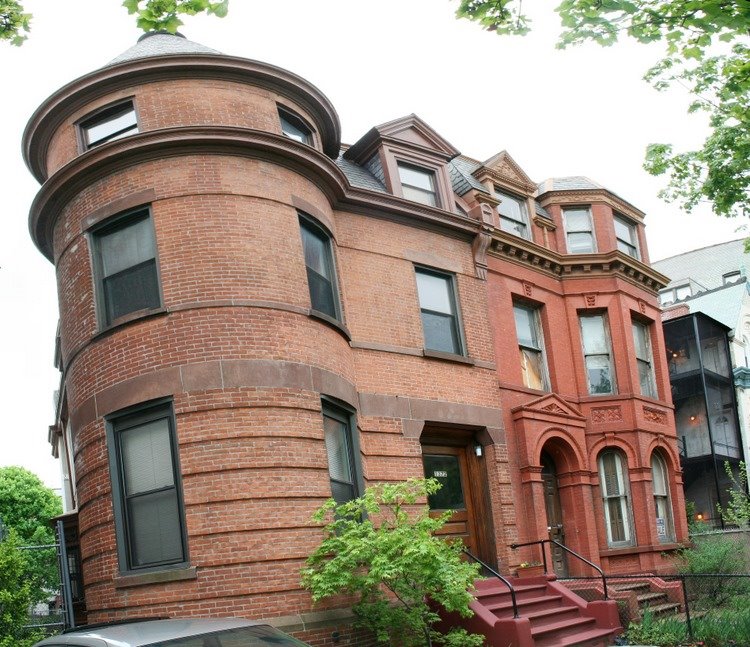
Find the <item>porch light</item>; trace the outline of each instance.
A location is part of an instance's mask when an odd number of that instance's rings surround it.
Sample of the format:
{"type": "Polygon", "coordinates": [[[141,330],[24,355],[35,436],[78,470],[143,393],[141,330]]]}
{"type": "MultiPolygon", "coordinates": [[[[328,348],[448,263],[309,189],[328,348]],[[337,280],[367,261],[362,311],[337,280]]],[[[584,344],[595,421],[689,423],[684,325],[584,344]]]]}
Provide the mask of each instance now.
{"type": "Polygon", "coordinates": [[[478,457],[482,457],[483,455],[483,448],[481,444],[475,442],[474,447],[474,451],[476,456],[478,457]]]}

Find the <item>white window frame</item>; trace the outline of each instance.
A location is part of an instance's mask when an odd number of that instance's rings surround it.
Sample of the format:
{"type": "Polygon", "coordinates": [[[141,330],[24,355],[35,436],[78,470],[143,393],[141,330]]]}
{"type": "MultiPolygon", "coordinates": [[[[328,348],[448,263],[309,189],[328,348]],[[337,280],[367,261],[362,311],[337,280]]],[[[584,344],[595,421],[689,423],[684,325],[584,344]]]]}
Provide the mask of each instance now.
{"type": "Polygon", "coordinates": [[[581,337],[583,358],[588,390],[589,394],[597,396],[604,395],[612,395],[617,393],[617,389],[615,369],[615,364],[613,361],[611,340],[609,330],[608,319],[606,313],[579,314],[579,328],[581,337]],[[588,359],[594,357],[606,357],[609,369],[611,390],[607,391],[597,392],[591,390],[591,380],[589,376],[588,359]],[[586,319],[593,319],[600,318],[606,346],[606,352],[593,352],[592,348],[587,349],[587,341],[584,333],[583,322],[586,319]]]}
{"type": "Polygon", "coordinates": [[[634,347],[638,372],[638,382],[641,395],[648,397],[654,398],[658,397],[656,386],[651,338],[651,325],[637,320],[632,320],[632,326],[634,347]],[[638,342],[636,330],[638,328],[643,331],[646,348],[643,353],[639,354],[638,342]],[[648,373],[648,392],[644,392],[643,383],[641,380],[641,367],[645,366],[648,373]]]}
{"type": "Polygon", "coordinates": [[[519,355],[523,380],[526,387],[538,390],[549,391],[550,387],[543,333],[540,316],[540,308],[518,302],[513,302],[514,317],[517,321],[516,311],[522,311],[528,314],[530,324],[534,338],[527,341],[521,339],[518,333],[518,326],[516,322],[516,330],[519,349],[519,355]],[[531,385],[527,365],[526,353],[533,353],[538,359],[540,369],[541,387],[531,385]]]}
{"type": "Polygon", "coordinates": [[[396,164],[397,168],[398,178],[400,183],[402,196],[405,199],[432,207],[440,207],[441,204],[438,187],[438,179],[435,170],[407,161],[401,160],[397,160],[396,164]],[[410,184],[404,180],[402,170],[410,171],[423,175],[428,181],[431,188],[428,190],[420,186],[410,184]]]}
{"type": "Polygon", "coordinates": [[[652,488],[654,499],[654,506],[656,529],[657,537],[660,543],[671,543],[675,541],[675,536],[670,488],[669,475],[666,462],[655,450],[651,458],[652,488]],[[659,533],[660,526],[664,526],[664,535],[659,533]],[[665,513],[663,517],[659,516],[660,510],[660,506],[665,513]],[[661,471],[661,475],[656,473],[661,471]],[[661,518],[662,522],[658,522],[661,518]]]}
{"type": "Polygon", "coordinates": [[[528,240],[532,238],[526,198],[514,195],[496,187],[495,190],[495,197],[499,199],[500,203],[497,207],[500,223],[501,230],[528,240]],[[520,219],[514,217],[502,211],[503,202],[512,202],[518,205],[520,213],[520,219]],[[519,225],[522,229],[519,231],[519,225]]]}
{"type": "Polygon", "coordinates": [[[588,206],[583,206],[573,207],[563,208],[563,217],[565,233],[566,249],[570,254],[584,254],[597,252],[597,244],[591,208],[588,206]],[[591,239],[591,249],[586,251],[571,251],[569,242],[571,234],[581,234],[586,233],[590,235],[591,239]],[[571,230],[567,214],[574,212],[586,212],[588,219],[588,229],[581,229],[571,230]]]}
{"type": "Polygon", "coordinates": [[[608,546],[612,548],[618,548],[633,545],[635,536],[634,531],[630,495],[629,478],[626,461],[621,451],[614,449],[605,449],[599,456],[598,463],[600,480],[600,484],[608,546]],[[613,509],[618,510],[622,521],[622,539],[615,539],[612,514],[613,509]],[[604,460],[609,456],[613,456],[615,473],[609,479],[604,460]]]}
{"type": "Polygon", "coordinates": [[[614,227],[618,250],[638,260],[641,259],[638,236],[638,229],[636,224],[627,218],[619,214],[614,214],[614,227]],[[622,238],[618,232],[617,223],[626,229],[629,235],[629,240],[622,238]]]}

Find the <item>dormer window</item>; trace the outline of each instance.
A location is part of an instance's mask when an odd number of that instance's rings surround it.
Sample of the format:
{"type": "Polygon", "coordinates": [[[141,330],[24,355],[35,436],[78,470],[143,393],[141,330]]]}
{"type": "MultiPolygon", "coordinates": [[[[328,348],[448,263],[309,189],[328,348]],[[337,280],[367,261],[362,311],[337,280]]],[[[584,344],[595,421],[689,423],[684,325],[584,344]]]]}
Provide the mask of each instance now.
{"type": "Polygon", "coordinates": [[[617,242],[617,249],[636,259],[640,259],[636,225],[627,219],[619,215],[614,215],[614,225],[617,242]]]}
{"type": "Polygon", "coordinates": [[[510,195],[496,189],[495,196],[501,201],[497,208],[500,216],[500,227],[504,231],[523,238],[531,239],[531,233],[529,225],[528,214],[524,199],[510,195]]]}
{"type": "Polygon", "coordinates": [[[135,109],[132,101],[129,100],[106,108],[97,112],[80,123],[80,129],[84,146],[86,150],[139,132],[135,109]]]}
{"type": "Polygon", "coordinates": [[[279,106],[278,111],[282,134],[287,137],[301,143],[312,146],[313,142],[312,129],[297,115],[279,106]]]}
{"type": "Polygon", "coordinates": [[[410,200],[431,206],[438,206],[437,192],[435,175],[433,171],[406,163],[398,162],[398,169],[402,192],[404,198],[410,200]]]}

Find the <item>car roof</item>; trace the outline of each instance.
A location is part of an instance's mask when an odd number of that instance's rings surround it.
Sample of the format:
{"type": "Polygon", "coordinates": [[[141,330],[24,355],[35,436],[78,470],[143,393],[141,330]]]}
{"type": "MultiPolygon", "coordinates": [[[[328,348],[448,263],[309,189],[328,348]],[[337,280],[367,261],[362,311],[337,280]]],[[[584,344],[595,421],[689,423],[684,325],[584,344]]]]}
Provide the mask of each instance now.
{"type": "Polygon", "coordinates": [[[83,627],[55,637],[48,638],[38,643],[36,647],[56,645],[78,645],[88,647],[141,647],[156,642],[198,635],[222,630],[242,627],[257,626],[265,624],[239,618],[184,618],[186,619],[143,620],[130,623],[114,624],[109,626],[83,627]]]}

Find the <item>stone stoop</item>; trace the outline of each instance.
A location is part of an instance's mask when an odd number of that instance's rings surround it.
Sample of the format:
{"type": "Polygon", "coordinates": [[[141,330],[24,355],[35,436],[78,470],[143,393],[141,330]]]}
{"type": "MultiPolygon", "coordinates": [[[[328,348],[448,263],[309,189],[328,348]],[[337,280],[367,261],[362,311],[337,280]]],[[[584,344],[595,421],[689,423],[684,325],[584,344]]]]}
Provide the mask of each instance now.
{"type": "Polygon", "coordinates": [[[509,578],[515,589],[519,618],[514,618],[509,588],[496,579],[480,580],[475,583],[475,601],[470,605],[475,614],[472,618],[464,619],[454,616],[444,616],[444,627],[463,626],[469,631],[483,634],[486,638],[486,644],[492,647],[603,647],[612,644],[614,636],[622,631],[618,618],[616,601],[587,602],[550,577],[541,576],[530,578],[509,578]]]}

